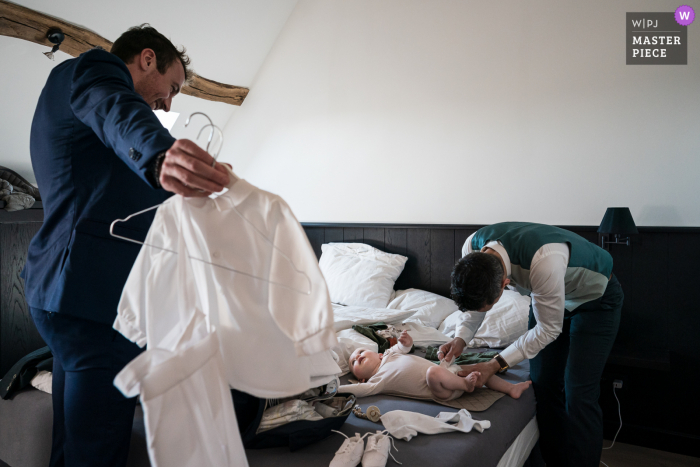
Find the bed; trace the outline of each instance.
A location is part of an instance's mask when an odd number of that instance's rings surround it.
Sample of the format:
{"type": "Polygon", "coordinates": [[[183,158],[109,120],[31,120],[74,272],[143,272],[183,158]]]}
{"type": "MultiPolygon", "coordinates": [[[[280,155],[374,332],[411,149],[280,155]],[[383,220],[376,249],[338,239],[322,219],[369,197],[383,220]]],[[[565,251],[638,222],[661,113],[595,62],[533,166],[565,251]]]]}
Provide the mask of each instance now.
{"type": "MultiPolygon", "coordinates": [[[[482,433],[452,433],[429,436],[420,434],[409,442],[397,440],[394,455],[405,467],[431,465],[436,458],[440,458],[440,465],[445,467],[466,465],[507,467],[524,465],[537,441],[538,433],[535,418],[535,403],[533,391],[529,388],[518,401],[504,396],[486,411],[472,413],[474,418],[489,420],[493,426],[482,433]]],[[[51,441],[51,395],[29,387],[19,392],[10,400],[0,400],[0,460],[12,467],[45,467],[48,463],[51,441]]],[[[281,466],[318,467],[327,466],[345,438],[335,434],[324,440],[292,454],[287,448],[248,450],[247,455],[251,467],[281,466]]],[[[375,404],[383,413],[393,410],[409,410],[431,415],[444,411],[457,411],[428,401],[420,401],[382,395],[359,399],[362,408],[375,404]]],[[[150,465],[147,456],[142,412],[138,406],[135,418],[128,467],[145,467],[150,465]]],[[[378,424],[358,418],[351,414],[340,431],[350,436],[357,432],[361,434],[383,428],[378,424]]],[[[526,361],[509,370],[503,377],[512,382],[525,381],[529,376],[529,367],[526,361]]],[[[342,382],[348,382],[345,375],[342,382]]]]}
{"type": "MultiPolygon", "coordinates": [[[[531,387],[517,400],[505,396],[485,411],[472,413],[473,418],[489,420],[492,427],[481,433],[453,433],[430,436],[420,434],[409,442],[397,440],[394,455],[405,467],[431,465],[438,460],[442,467],[470,465],[503,467],[507,466],[542,465],[537,455],[536,443],[539,435],[535,418],[535,398],[531,387]]],[[[32,388],[19,391],[11,400],[0,400],[0,467],[4,467],[2,461],[12,467],[43,467],[48,464],[51,441],[51,396],[32,388]]],[[[449,271],[454,263],[452,254],[440,256],[442,265],[431,264],[430,257],[431,245],[434,257],[438,250],[430,238],[417,242],[405,228],[392,233],[385,232],[385,238],[393,242],[392,247],[395,252],[398,238],[398,252],[409,257],[395,286],[429,288],[441,295],[445,295],[445,281],[449,282],[449,271]],[[429,270],[427,277],[433,277],[434,287],[424,282],[425,271],[420,268],[429,270]],[[416,252],[409,252],[409,245],[418,245],[416,252]],[[406,247],[400,248],[402,237],[406,247]],[[403,236],[395,234],[403,230],[403,236]]],[[[294,453],[285,448],[247,450],[250,466],[327,466],[344,439],[337,433],[322,441],[294,453]]],[[[420,315],[416,310],[409,311],[400,309],[417,305],[404,302],[394,308],[374,308],[376,315],[360,307],[336,307],[336,331],[345,332],[354,324],[372,322],[378,320],[399,323],[420,315]]],[[[364,408],[374,404],[384,413],[396,409],[413,411],[433,416],[444,411],[457,411],[429,401],[413,400],[384,395],[378,395],[360,399],[359,404],[364,408]]],[[[449,319],[454,313],[437,306],[416,322],[425,332],[424,344],[431,342],[436,345],[449,339],[449,319]],[[435,316],[437,309],[441,319],[429,319],[435,316]]],[[[148,466],[143,415],[138,406],[135,419],[128,465],[132,467],[148,466]]],[[[380,425],[358,418],[351,414],[340,431],[350,435],[383,429],[380,425]]],[[[512,382],[529,380],[529,364],[525,361],[510,369],[503,377],[512,382]]],[[[307,229],[307,234],[318,256],[325,238],[307,229]]],[[[495,348],[488,332],[481,336],[480,343],[495,348]]],[[[457,255],[457,238],[452,235],[450,248],[442,248],[457,255]]],[[[338,229],[319,229],[335,235],[338,229]]],[[[347,375],[340,380],[346,384],[347,375]]],[[[395,298],[392,291],[390,302],[395,298]]],[[[496,322],[494,330],[501,325],[496,322]]]]}

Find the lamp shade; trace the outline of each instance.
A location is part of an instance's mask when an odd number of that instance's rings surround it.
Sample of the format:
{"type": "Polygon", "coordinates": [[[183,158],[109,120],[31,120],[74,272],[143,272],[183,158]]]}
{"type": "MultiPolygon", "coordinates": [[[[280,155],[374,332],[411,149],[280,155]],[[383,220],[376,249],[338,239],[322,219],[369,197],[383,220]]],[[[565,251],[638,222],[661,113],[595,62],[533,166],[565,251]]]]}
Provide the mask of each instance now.
{"type": "Polygon", "coordinates": [[[639,234],[630,211],[628,207],[611,207],[613,208],[608,208],[600,225],[598,231],[600,233],[626,235],[639,234]]]}

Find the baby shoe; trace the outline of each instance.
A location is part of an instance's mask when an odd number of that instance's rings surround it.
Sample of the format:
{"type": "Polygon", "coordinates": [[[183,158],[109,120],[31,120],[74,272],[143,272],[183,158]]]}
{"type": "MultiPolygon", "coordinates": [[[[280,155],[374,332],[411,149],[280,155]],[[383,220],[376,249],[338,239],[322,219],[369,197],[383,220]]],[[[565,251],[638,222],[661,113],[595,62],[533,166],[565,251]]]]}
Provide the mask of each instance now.
{"type": "Polygon", "coordinates": [[[363,455],[364,441],[364,437],[370,433],[368,433],[361,437],[357,432],[354,437],[350,437],[339,431],[331,430],[342,435],[346,437],[346,439],[336,453],[329,467],[354,467],[358,465],[363,455]]]}
{"type": "Polygon", "coordinates": [[[368,437],[367,444],[362,457],[362,467],[385,467],[388,459],[388,456],[391,455],[392,459],[399,464],[390,452],[392,446],[396,449],[393,445],[393,438],[385,432],[377,431],[377,433],[373,434],[368,437]]]}

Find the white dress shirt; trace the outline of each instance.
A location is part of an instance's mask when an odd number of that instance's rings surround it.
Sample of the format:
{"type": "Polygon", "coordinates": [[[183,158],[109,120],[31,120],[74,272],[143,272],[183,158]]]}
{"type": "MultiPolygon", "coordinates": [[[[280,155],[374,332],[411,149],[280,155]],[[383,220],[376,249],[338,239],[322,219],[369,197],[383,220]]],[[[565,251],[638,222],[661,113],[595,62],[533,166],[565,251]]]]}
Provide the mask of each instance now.
{"type": "Polygon", "coordinates": [[[328,376],[328,381],[341,371],[328,350],[338,343],[333,327],[333,313],[327,288],[315,255],[302,228],[289,207],[280,197],[257,188],[231,173],[231,181],[226,192],[215,198],[185,198],[175,195],[159,207],[147,237],[123,290],[114,327],[126,337],[140,345],[177,351],[189,318],[176,310],[202,310],[209,326],[217,329],[227,380],[231,387],[264,398],[286,397],[301,393],[319,382],[318,377],[328,376]],[[185,266],[190,269],[187,281],[193,292],[186,297],[187,306],[183,307],[179,297],[178,275],[185,266]],[[191,259],[183,264],[177,258],[184,253],[191,259]]]}
{"type": "MultiPolygon", "coordinates": [[[[500,354],[511,367],[524,360],[532,358],[547,345],[555,340],[562,330],[565,308],[565,276],[570,255],[567,243],[553,243],[544,245],[533,256],[530,271],[531,290],[523,289],[519,284],[515,284],[521,293],[528,292],[532,300],[533,312],[537,322],[536,326],[529,330],[500,354]]],[[[467,344],[472,339],[484,319],[485,313],[474,311],[463,312],[462,322],[457,326],[456,337],[461,337],[467,344]]],[[[500,242],[492,241],[485,246],[498,252],[505,264],[508,278],[512,280],[510,257],[500,242]]],[[[466,241],[462,250],[463,257],[472,252],[472,234],[466,241]]]]}

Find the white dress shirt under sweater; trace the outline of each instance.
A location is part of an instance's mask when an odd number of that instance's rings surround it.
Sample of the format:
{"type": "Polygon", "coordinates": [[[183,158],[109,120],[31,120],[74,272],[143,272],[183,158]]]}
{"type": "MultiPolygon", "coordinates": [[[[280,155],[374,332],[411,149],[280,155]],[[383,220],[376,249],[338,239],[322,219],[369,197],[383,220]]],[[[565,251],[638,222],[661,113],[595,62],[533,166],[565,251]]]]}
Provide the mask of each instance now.
{"type": "MultiPolygon", "coordinates": [[[[565,276],[570,255],[567,243],[553,243],[544,245],[533,256],[530,271],[532,309],[537,322],[536,326],[529,330],[501,353],[510,367],[526,359],[533,358],[547,345],[555,340],[562,330],[565,308],[565,276]]],[[[474,337],[486,314],[475,310],[463,313],[461,323],[457,326],[456,337],[462,338],[467,344],[474,337]]],[[[511,262],[508,254],[500,242],[492,241],[485,246],[492,249],[500,255],[506,265],[507,275],[511,280],[511,262]]],[[[472,234],[466,241],[462,250],[463,257],[472,252],[472,234]]],[[[526,290],[519,287],[519,291],[526,290]]]]}

